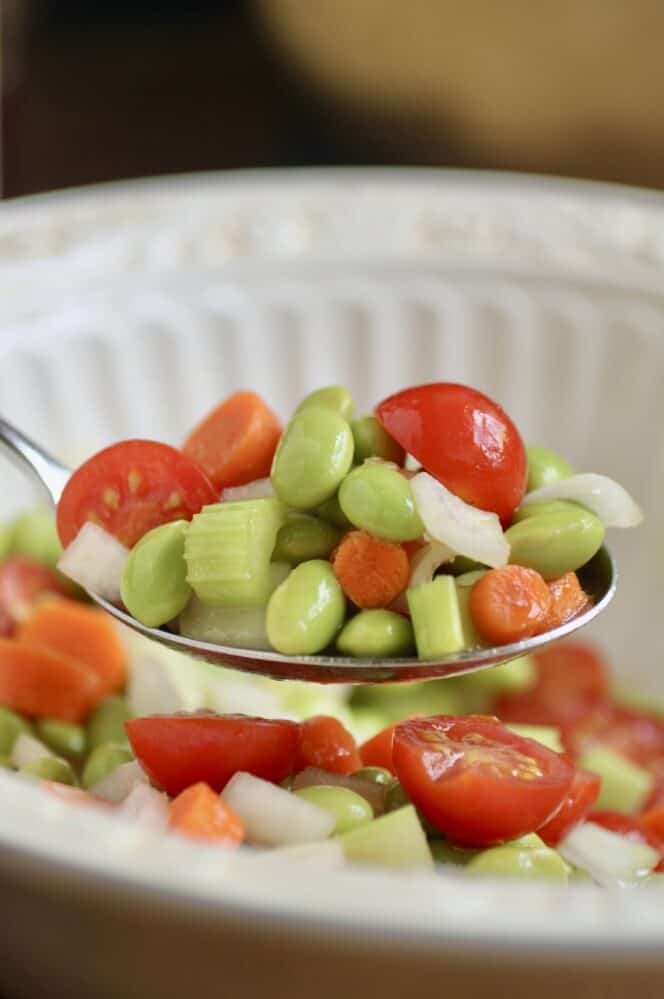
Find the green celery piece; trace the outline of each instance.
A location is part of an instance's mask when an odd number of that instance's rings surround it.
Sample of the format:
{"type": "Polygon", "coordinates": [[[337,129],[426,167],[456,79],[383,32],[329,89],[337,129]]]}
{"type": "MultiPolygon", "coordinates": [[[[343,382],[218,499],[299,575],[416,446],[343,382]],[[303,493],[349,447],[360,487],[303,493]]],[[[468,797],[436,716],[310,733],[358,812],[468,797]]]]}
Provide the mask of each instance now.
{"type": "Polygon", "coordinates": [[[422,660],[446,656],[461,651],[465,648],[463,630],[456,585],[453,577],[442,575],[435,578],[432,582],[423,584],[407,591],[407,599],[413,625],[418,655],[422,660]]]}
{"type": "Polygon", "coordinates": [[[433,869],[433,860],[428,843],[415,809],[412,805],[407,805],[336,837],[342,846],[347,860],[352,863],[407,869],[433,869]]]}
{"type": "Polygon", "coordinates": [[[655,781],[654,777],[643,769],[610,749],[598,745],[591,748],[584,753],[578,763],[579,768],[597,773],[602,777],[601,791],[595,806],[595,810],[605,810],[621,812],[630,814],[639,811],[653,788],[655,781]]]}
{"type": "Polygon", "coordinates": [[[528,738],[538,742],[554,752],[558,753],[562,753],[564,749],[559,729],[555,727],[527,724],[508,724],[506,727],[516,734],[524,738],[528,738]]]}
{"type": "Polygon", "coordinates": [[[474,624],[470,610],[470,597],[472,586],[459,585],[458,581],[455,581],[456,592],[457,596],[463,638],[464,648],[468,649],[477,648],[483,644],[474,624]]]}
{"type": "Polygon", "coordinates": [[[185,539],[185,558],[187,565],[187,580],[199,599],[205,604],[221,607],[260,607],[266,604],[272,591],[270,562],[278,530],[285,521],[285,509],[279,500],[272,498],[222,503],[208,506],[193,518],[185,539]]]}

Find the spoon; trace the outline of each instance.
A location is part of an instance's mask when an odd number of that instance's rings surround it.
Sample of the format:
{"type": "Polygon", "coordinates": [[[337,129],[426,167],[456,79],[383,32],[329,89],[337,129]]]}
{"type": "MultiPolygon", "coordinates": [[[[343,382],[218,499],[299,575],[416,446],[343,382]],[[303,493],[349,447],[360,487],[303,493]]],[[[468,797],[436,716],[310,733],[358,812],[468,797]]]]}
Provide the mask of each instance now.
{"type": "MultiPolygon", "coordinates": [[[[93,601],[129,628],[170,648],[213,663],[278,679],[295,679],[326,683],[344,682],[378,683],[457,676],[504,663],[516,657],[525,655],[573,633],[599,615],[609,604],[616,592],[617,570],[608,550],[603,546],[578,574],[582,586],[593,600],[589,609],[558,628],[518,642],[498,647],[474,649],[433,660],[421,660],[416,658],[362,659],[330,655],[288,656],[269,651],[248,650],[201,642],[163,630],[147,627],[94,593],[88,593],[93,601]]],[[[71,474],[69,469],[10,423],[0,417],[0,447],[40,485],[50,503],[55,507],[71,474]]]]}

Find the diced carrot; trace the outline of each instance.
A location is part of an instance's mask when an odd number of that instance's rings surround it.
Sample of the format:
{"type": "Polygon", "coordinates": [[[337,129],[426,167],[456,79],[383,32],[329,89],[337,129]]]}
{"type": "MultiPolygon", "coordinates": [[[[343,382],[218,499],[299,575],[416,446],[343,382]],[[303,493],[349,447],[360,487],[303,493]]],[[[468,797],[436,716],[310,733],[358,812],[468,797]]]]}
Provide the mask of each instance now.
{"type": "Polygon", "coordinates": [[[101,683],[98,675],[88,666],[72,658],[39,646],[32,646],[25,642],[4,638],[0,640],[0,705],[30,716],[51,718],[71,722],[82,722],[101,698],[101,683]]]}
{"type": "Polygon", "coordinates": [[[171,828],[183,835],[194,838],[218,842],[226,846],[234,846],[242,842],[244,835],[243,823],[239,816],[229,808],[220,796],[206,782],[200,782],[186,788],[170,804],[170,813],[169,824],[171,828]]]}
{"type": "Polygon", "coordinates": [[[472,618],[476,628],[483,638],[496,645],[508,644],[531,636],[542,630],[551,610],[552,602],[551,592],[542,576],[534,570],[511,564],[500,568],[492,569],[479,579],[471,589],[469,605],[472,618]]]}
{"type": "Polygon", "coordinates": [[[376,538],[361,530],[353,530],[346,534],[332,555],[332,564],[335,575],[344,592],[353,603],[362,608],[386,608],[407,586],[410,572],[408,556],[401,544],[376,538]]]}
{"type": "Polygon", "coordinates": [[[257,394],[247,391],[240,391],[233,394],[210,413],[189,435],[182,450],[204,470],[217,488],[221,489],[245,484],[251,481],[268,475],[281,431],[280,423],[275,415],[257,394]]]}
{"type": "Polygon", "coordinates": [[[548,585],[552,598],[552,605],[545,626],[542,630],[550,630],[560,626],[575,617],[587,608],[591,601],[580,585],[577,575],[572,571],[557,579],[549,581],[548,585]]]}
{"type": "Polygon", "coordinates": [[[127,654],[113,623],[104,612],[69,599],[55,599],[39,605],[29,617],[19,626],[18,639],[35,646],[40,646],[74,659],[88,667],[98,675],[101,687],[101,697],[123,688],[127,675],[127,654]]]}

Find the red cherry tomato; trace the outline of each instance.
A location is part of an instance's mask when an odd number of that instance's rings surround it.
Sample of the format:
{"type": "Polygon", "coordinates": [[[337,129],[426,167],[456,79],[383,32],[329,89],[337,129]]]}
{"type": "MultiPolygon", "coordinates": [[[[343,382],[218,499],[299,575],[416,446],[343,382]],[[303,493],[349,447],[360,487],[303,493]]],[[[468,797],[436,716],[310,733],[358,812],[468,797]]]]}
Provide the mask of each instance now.
{"type": "Polygon", "coordinates": [[[592,808],[599,796],[601,788],[601,779],[597,774],[580,770],[575,773],[572,785],[560,809],[542,826],[537,830],[537,834],[548,846],[554,846],[563,839],[572,828],[585,818],[592,808]]]}
{"type": "Polygon", "coordinates": [[[75,471],[65,487],[57,509],[57,529],[64,548],[74,539],[85,522],[92,521],[114,535],[128,547],[132,547],[148,530],[167,522],[180,519],[188,520],[204,506],[218,501],[218,493],[204,472],[188,457],[166,444],[142,440],[130,440],[113,445],[97,453],[75,471]]]}
{"type": "Polygon", "coordinates": [[[555,644],[536,653],[535,658],[537,673],[537,687],[539,692],[555,694],[564,691],[590,697],[607,697],[609,692],[609,670],[608,665],[596,649],[588,643],[576,641],[555,644]]]}
{"type": "Polygon", "coordinates": [[[396,723],[382,730],[370,739],[361,744],[360,751],[363,765],[381,767],[395,773],[392,755],[394,732],[396,728],[396,723]]]}
{"type": "Polygon", "coordinates": [[[466,502],[482,509],[497,513],[503,523],[508,523],[526,491],[527,461],[524,445],[516,427],[501,407],[480,392],[462,385],[449,383],[436,383],[406,389],[384,400],[376,409],[377,418],[387,432],[431,474],[466,502]]]}
{"type": "Polygon", "coordinates": [[[664,806],[660,805],[659,806],[651,807],[641,813],[638,818],[641,823],[648,831],[651,835],[657,839],[660,845],[660,849],[664,851],[664,806]]]}
{"type": "Polygon", "coordinates": [[[574,778],[574,769],[565,759],[535,741],[517,736],[494,719],[481,716],[453,717],[440,716],[413,720],[397,725],[394,733],[393,760],[397,776],[409,798],[436,829],[458,842],[473,846],[486,846],[506,841],[536,830],[553,816],[569,792],[574,778]]]}
{"type": "Polygon", "coordinates": [[[27,618],[36,602],[46,595],[64,596],[68,594],[67,587],[53,571],[26,556],[12,556],[0,563],[0,636],[7,637],[14,633],[19,623],[27,618]]]}
{"type": "Polygon", "coordinates": [[[638,818],[634,816],[629,816],[621,813],[609,811],[597,811],[588,815],[587,820],[607,830],[622,836],[633,842],[647,845],[660,852],[663,845],[661,839],[638,818]]]}
{"type": "Polygon", "coordinates": [[[354,738],[337,718],[329,716],[315,716],[302,723],[294,771],[299,772],[307,767],[315,767],[331,772],[344,775],[350,774],[362,767],[362,760],[354,738]]]}
{"type": "Polygon", "coordinates": [[[198,713],[167,716],[150,716],[131,720],[126,723],[126,730],[135,755],[154,783],[171,796],[200,781],[206,783],[219,792],[236,772],[244,771],[277,784],[293,772],[299,739],[300,725],[290,721],[255,718],[241,715],[218,715],[198,713]]]}

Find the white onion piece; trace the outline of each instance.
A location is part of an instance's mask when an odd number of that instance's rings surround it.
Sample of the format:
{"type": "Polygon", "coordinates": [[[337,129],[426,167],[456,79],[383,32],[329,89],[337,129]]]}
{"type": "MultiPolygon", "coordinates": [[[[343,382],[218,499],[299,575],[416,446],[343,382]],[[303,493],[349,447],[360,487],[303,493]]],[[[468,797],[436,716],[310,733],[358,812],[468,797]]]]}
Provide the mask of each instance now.
{"type": "Polygon", "coordinates": [[[119,603],[121,599],[120,589],[122,574],[129,550],[111,534],[92,522],[85,522],[76,537],[64,551],[57,564],[58,569],[85,589],[100,596],[112,603],[119,603]]]}
{"type": "Polygon", "coordinates": [[[245,772],[235,774],[222,793],[223,800],[242,819],[248,839],[254,843],[267,846],[282,846],[326,840],[333,832],[337,820],[331,812],[301,798],[278,786],[245,772]]]}
{"type": "Polygon", "coordinates": [[[625,489],[614,480],[604,475],[593,473],[586,473],[571,476],[528,493],[521,502],[524,506],[534,502],[558,500],[570,500],[578,503],[594,513],[606,527],[630,528],[639,525],[643,519],[643,514],[639,506],[625,489]]]}
{"type": "Polygon", "coordinates": [[[587,871],[598,884],[604,887],[614,887],[635,882],[647,876],[659,862],[660,857],[657,851],[648,845],[634,842],[621,835],[617,834],[591,822],[586,822],[577,826],[557,845],[556,849],[566,861],[587,871]]]}
{"type": "Polygon", "coordinates": [[[116,768],[104,778],[90,788],[90,792],[95,796],[105,801],[116,804],[125,801],[136,786],[140,784],[149,784],[149,780],[145,772],[137,761],[131,761],[116,768]]]}
{"type": "Polygon", "coordinates": [[[418,512],[430,538],[445,545],[455,554],[462,555],[489,566],[498,567],[506,564],[509,557],[509,545],[505,538],[497,515],[471,506],[452,493],[441,483],[426,472],[417,474],[410,482],[418,512]]]}
{"type": "Polygon", "coordinates": [[[167,796],[146,784],[142,783],[134,786],[131,792],[118,808],[118,814],[129,819],[149,831],[162,832],[167,829],[169,818],[169,809],[167,796]]]}
{"type": "Polygon", "coordinates": [[[419,471],[422,467],[421,463],[412,454],[406,453],[404,464],[404,470],[414,472],[419,471]]]}
{"type": "Polygon", "coordinates": [[[299,873],[303,867],[311,868],[316,871],[325,870],[338,870],[344,867],[346,862],[344,849],[338,841],[332,839],[319,842],[296,845],[267,850],[254,850],[251,859],[251,872],[252,876],[273,870],[279,874],[284,863],[296,864],[299,873]]]}
{"type": "Polygon", "coordinates": [[[22,768],[38,760],[46,758],[52,758],[56,756],[46,745],[36,738],[24,732],[20,732],[14,742],[10,755],[10,761],[12,765],[18,769],[22,768]]]}
{"type": "Polygon", "coordinates": [[[244,500],[251,500],[274,497],[275,494],[270,477],[266,477],[252,481],[244,485],[226,488],[222,491],[221,498],[223,502],[239,501],[244,500]]]}
{"type": "Polygon", "coordinates": [[[447,545],[437,541],[431,541],[416,552],[411,562],[411,570],[409,579],[408,588],[413,588],[424,583],[431,582],[437,569],[443,564],[454,561],[455,552],[447,545]]]}

